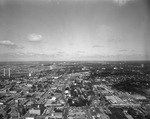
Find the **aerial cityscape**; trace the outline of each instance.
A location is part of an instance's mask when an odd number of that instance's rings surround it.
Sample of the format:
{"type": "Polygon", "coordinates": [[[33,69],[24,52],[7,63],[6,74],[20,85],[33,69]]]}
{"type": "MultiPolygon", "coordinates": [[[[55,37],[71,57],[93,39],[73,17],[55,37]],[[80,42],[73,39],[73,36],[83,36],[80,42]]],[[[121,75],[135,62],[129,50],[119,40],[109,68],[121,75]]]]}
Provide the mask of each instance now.
{"type": "Polygon", "coordinates": [[[135,62],[136,61],[128,62],[107,62],[79,62],[71,62],[66,62],[6,62],[0,63],[1,68],[0,71],[0,76],[1,80],[0,87],[0,119],[15,119],[149,119],[150,117],[150,61],[145,62],[141,61],[135,62]]]}
{"type": "Polygon", "coordinates": [[[0,119],[150,119],[150,32],[150,0],[0,0],[0,119]]]}

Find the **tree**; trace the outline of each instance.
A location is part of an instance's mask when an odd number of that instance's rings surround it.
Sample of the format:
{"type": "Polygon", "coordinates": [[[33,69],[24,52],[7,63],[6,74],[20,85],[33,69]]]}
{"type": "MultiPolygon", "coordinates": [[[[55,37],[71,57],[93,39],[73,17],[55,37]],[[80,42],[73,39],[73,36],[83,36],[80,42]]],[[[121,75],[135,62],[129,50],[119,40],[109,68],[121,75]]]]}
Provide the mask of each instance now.
{"type": "Polygon", "coordinates": [[[0,115],[0,119],[3,119],[4,117],[1,113],[0,115]]]}

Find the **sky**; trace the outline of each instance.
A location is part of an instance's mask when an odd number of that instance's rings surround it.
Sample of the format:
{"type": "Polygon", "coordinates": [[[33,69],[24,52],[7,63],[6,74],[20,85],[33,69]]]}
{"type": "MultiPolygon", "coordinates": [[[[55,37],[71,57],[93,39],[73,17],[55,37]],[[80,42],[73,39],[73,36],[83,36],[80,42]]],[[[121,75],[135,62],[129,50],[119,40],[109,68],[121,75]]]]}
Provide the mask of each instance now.
{"type": "Polygon", "coordinates": [[[58,61],[65,60],[69,61],[80,60],[88,61],[93,60],[101,61],[114,60],[150,60],[150,0],[0,0],[0,61],[58,61]]]}

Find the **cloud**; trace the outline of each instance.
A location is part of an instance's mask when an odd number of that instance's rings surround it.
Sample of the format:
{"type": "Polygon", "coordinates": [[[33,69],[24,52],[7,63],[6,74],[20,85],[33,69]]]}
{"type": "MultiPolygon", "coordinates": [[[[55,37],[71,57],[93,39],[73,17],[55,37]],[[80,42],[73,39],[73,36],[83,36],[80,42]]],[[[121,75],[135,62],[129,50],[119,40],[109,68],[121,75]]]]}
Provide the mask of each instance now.
{"type": "Polygon", "coordinates": [[[14,49],[23,49],[24,47],[23,46],[13,45],[14,46],[9,46],[9,48],[14,49]]]}
{"type": "Polygon", "coordinates": [[[62,51],[56,53],[50,54],[39,53],[31,52],[21,52],[13,53],[17,56],[21,56],[25,58],[53,58],[60,57],[65,55],[65,52],[60,52],[62,51]]]}
{"type": "Polygon", "coordinates": [[[60,51],[56,54],[64,54],[66,52],[60,51]]]}
{"type": "Polygon", "coordinates": [[[60,51],[56,53],[55,56],[63,56],[65,52],[61,51],[60,51]]]}
{"type": "Polygon", "coordinates": [[[41,53],[27,52],[11,52],[11,51],[6,53],[0,54],[0,61],[45,61],[43,60],[49,61],[50,59],[54,59],[55,58],[53,54],[51,55],[41,53]]]}
{"type": "Polygon", "coordinates": [[[87,59],[85,60],[98,61],[120,61],[135,60],[149,60],[150,57],[149,56],[145,57],[144,55],[140,54],[135,54],[125,55],[121,54],[111,55],[104,55],[95,54],[91,55],[88,55],[87,57],[87,55],[80,58],[82,60],[83,58],[83,60],[87,59]]]}
{"type": "Polygon", "coordinates": [[[14,43],[13,42],[8,40],[3,40],[5,41],[0,41],[0,45],[8,46],[12,46],[16,44],[14,43]]]}
{"type": "Polygon", "coordinates": [[[17,45],[13,42],[8,40],[2,40],[4,41],[0,41],[0,45],[11,49],[22,49],[23,47],[17,45]]]}
{"type": "Polygon", "coordinates": [[[28,38],[29,41],[33,41],[34,42],[43,40],[42,39],[42,35],[33,33],[29,35],[28,38]]]}
{"type": "Polygon", "coordinates": [[[93,45],[94,48],[98,48],[103,47],[102,45],[93,45]]]}
{"type": "Polygon", "coordinates": [[[114,2],[115,3],[121,6],[126,4],[128,2],[132,0],[113,0],[114,2]]]}

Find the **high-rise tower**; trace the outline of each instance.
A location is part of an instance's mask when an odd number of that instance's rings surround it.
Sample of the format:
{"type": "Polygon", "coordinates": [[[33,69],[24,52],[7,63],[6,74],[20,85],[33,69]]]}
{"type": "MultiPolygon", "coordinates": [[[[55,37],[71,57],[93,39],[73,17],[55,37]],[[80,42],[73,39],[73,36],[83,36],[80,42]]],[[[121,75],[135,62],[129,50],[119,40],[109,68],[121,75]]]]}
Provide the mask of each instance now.
{"type": "Polygon", "coordinates": [[[10,78],[10,67],[8,71],[9,71],[9,74],[8,74],[10,78]]]}

